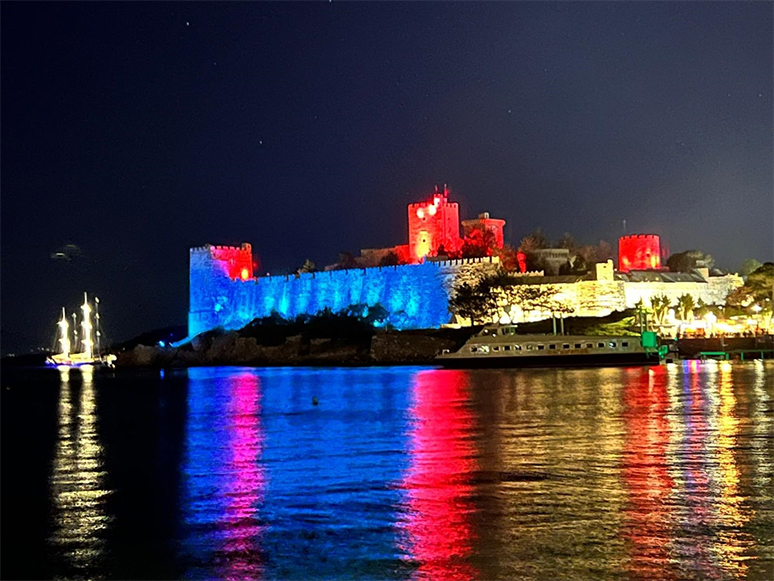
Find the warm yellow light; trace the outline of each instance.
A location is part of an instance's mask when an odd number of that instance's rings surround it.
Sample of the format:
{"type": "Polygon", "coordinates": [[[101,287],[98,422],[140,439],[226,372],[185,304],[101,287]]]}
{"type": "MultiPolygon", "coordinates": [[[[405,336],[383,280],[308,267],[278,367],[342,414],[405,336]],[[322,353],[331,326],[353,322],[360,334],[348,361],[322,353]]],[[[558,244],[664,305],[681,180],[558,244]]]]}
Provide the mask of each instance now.
{"type": "Polygon", "coordinates": [[[243,268],[241,272],[241,279],[243,280],[247,280],[249,277],[249,271],[247,268],[243,268]]]}
{"type": "Polygon", "coordinates": [[[422,258],[428,255],[430,251],[430,245],[428,232],[424,231],[420,231],[417,238],[416,253],[417,258],[422,258]]]}

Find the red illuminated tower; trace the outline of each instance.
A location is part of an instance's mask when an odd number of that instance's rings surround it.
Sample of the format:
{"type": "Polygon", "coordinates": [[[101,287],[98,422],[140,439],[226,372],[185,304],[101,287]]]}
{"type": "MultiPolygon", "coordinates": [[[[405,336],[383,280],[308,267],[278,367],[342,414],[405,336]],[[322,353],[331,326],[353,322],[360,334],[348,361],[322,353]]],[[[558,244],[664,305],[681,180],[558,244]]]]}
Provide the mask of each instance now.
{"type": "Polygon", "coordinates": [[[661,263],[660,240],[658,235],[650,234],[633,235],[623,236],[619,238],[619,270],[622,272],[628,272],[631,270],[657,270],[661,268],[661,263]]]}
{"type": "Polygon", "coordinates": [[[443,192],[438,192],[437,188],[431,200],[427,202],[415,203],[408,206],[409,255],[412,262],[420,261],[426,256],[435,256],[441,246],[448,251],[457,249],[460,245],[459,226],[459,207],[457,203],[448,201],[448,190],[445,186],[443,192]]]}
{"type": "Polygon", "coordinates": [[[231,280],[247,280],[253,278],[253,265],[251,245],[243,242],[240,247],[205,245],[203,248],[191,248],[191,270],[207,271],[217,274],[228,276],[231,280]]]}

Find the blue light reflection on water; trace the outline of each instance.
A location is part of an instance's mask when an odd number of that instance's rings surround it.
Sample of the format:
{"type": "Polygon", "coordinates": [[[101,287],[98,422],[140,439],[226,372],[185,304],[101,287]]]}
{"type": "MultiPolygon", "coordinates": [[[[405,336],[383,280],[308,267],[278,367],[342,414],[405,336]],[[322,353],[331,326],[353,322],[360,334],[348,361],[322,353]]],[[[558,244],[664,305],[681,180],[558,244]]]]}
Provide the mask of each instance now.
{"type": "Polygon", "coordinates": [[[196,563],[187,576],[194,578],[210,577],[213,563],[226,578],[259,577],[289,579],[307,579],[312,571],[322,577],[349,575],[358,578],[371,573],[383,578],[390,571],[403,578],[406,567],[396,555],[396,514],[384,508],[400,506],[399,482],[406,465],[406,400],[414,372],[411,368],[394,370],[385,380],[384,371],[342,370],[231,370],[217,369],[189,369],[189,420],[186,431],[184,519],[188,528],[184,543],[188,558],[196,563]]]}

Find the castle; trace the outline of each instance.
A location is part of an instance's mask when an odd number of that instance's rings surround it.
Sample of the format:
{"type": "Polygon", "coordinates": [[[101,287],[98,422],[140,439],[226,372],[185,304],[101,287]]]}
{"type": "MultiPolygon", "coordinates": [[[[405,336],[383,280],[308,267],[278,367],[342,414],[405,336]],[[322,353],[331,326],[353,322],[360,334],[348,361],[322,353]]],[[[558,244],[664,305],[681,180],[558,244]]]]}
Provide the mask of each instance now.
{"type": "MultiPolygon", "coordinates": [[[[375,264],[387,254],[394,253],[402,264],[260,277],[254,275],[251,245],[236,247],[206,245],[190,249],[190,290],[188,328],[189,337],[214,328],[239,329],[255,318],[267,317],[275,312],[289,319],[302,314],[314,314],[326,308],[337,312],[353,305],[382,306],[389,312],[388,324],[398,329],[436,328],[456,321],[447,305],[461,283],[474,284],[483,277],[498,272],[499,257],[445,260],[442,253],[459,250],[461,243],[458,203],[449,202],[449,192],[445,187],[442,192],[436,191],[430,200],[408,205],[408,243],[397,247],[361,250],[361,264],[375,264]]],[[[660,271],[660,249],[658,237],[654,235],[623,236],[619,242],[619,272],[614,272],[612,261],[597,264],[595,272],[580,276],[544,276],[544,272],[516,273],[520,284],[532,284],[550,288],[557,299],[577,316],[604,316],[616,310],[633,307],[640,301],[648,305],[654,296],[664,294],[674,301],[683,293],[710,304],[723,303],[728,292],[743,282],[737,275],[711,276],[706,269],[690,273],[671,273],[660,271]]],[[[504,220],[492,219],[485,212],[476,219],[461,222],[465,232],[479,227],[491,231],[497,246],[502,248],[504,220]]],[[[549,312],[522,312],[517,305],[501,305],[501,322],[514,322],[551,317],[549,312]]]]}

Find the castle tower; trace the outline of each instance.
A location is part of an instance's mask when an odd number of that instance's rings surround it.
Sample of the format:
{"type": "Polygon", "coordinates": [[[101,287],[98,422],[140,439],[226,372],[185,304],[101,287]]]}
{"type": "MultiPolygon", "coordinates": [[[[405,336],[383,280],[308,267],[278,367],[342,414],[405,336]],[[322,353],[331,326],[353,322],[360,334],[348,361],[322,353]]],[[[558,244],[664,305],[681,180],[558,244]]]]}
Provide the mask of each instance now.
{"type": "Polygon", "coordinates": [[[619,270],[622,272],[628,272],[631,270],[657,270],[661,268],[660,239],[658,235],[650,234],[639,234],[635,235],[629,235],[620,237],[618,242],[619,248],[618,256],[619,258],[619,270]]]}
{"type": "Polygon", "coordinates": [[[194,336],[200,332],[214,327],[217,313],[223,309],[229,307],[232,281],[245,281],[253,279],[253,266],[251,244],[244,243],[239,247],[207,245],[190,249],[189,274],[189,336],[194,336]]]}
{"type": "Polygon", "coordinates": [[[504,244],[504,238],[503,231],[506,220],[490,218],[489,212],[485,212],[478,215],[477,219],[466,220],[462,221],[463,232],[464,236],[468,236],[471,231],[475,228],[479,228],[493,232],[497,248],[502,248],[504,244]]]}
{"type": "Polygon", "coordinates": [[[459,204],[448,201],[448,190],[445,186],[443,192],[438,192],[437,188],[429,202],[412,203],[408,207],[409,256],[412,262],[421,261],[425,256],[435,256],[442,245],[445,250],[455,250],[460,246],[459,225],[459,204]]]}

